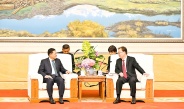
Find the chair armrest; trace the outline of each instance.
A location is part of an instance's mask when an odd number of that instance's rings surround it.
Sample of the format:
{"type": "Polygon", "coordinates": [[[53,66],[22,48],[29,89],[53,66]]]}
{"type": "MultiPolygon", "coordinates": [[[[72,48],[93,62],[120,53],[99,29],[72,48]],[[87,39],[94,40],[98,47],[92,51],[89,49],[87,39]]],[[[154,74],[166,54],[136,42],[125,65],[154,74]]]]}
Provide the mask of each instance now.
{"type": "Polygon", "coordinates": [[[114,73],[112,74],[107,74],[106,77],[108,79],[112,79],[113,80],[114,88],[116,88],[116,82],[119,76],[117,75],[119,74],[114,73]]]}
{"type": "Polygon", "coordinates": [[[40,74],[28,74],[30,79],[43,79],[43,76],[40,74]]]}
{"type": "Polygon", "coordinates": [[[63,74],[61,75],[63,79],[64,77],[65,81],[67,79],[78,78],[78,75],[74,73],[70,73],[72,74],[63,74]]]}
{"type": "Polygon", "coordinates": [[[147,77],[145,76],[147,75],[142,75],[141,79],[140,83],[141,81],[141,87],[142,89],[146,89],[146,87],[147,79],[153,79],[153,73],[152,73],[147,77]]]}
{"type": "Polygon", "coordinates": [[[150,75],[146,78],[149,79],[154,79],[154,73],[153,72],[148,74],[150,75]]]}
{"type": "Polygon", "coordinates": [[[64,80],[65,78],[65,88],[70,89],[70,84],[71,86],[70,82],[71,84],[71,79],[76,78],[77,80],[78,76],[78,75],[74,73],[70,73],[72,74],[63,74],[61,75],[64,80]]]}
{"type": "Polygon", "coordinates": [[[140,83],[141,83],[141,89],[146,89],[146,87],[147,77],[144,75],[142,75],[140,83]]]}
{"type": "Polygon", "coordinates": [[[44,77],[40,74],[34,73],[36,74],[28,74],[28,79],[32,80],[33,79],[37,79],[39,84],[38,87],[39,85],[39,89],[42,89],[43,78],[44,77]]]}

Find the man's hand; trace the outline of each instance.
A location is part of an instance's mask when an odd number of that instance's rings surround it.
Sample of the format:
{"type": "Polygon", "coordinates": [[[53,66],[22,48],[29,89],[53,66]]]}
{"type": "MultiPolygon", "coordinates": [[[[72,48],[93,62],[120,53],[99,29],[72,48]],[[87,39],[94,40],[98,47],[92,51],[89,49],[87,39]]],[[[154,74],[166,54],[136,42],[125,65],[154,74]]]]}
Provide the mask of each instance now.
{"type": "Polygon", "coordinates": [[[71,72],[70,71],[66,71],[66,74],[70,74],[71,72]]]}
{"type": "Polygon", "coordinates": [[[150,75],[147,73],[142,74],[145,75],[147,77],[150,75]]]}
{"type": "Polygon", "coordinates": [[[121,72],[118,74],[122,77],[123,77],[123,73],[121,72]]]}
{"type": "Polygon", "coordinates": [[[50,75],[46,75],[45,78],[47,78],[50,79],[48,78],[53,79],[50,75]]]}

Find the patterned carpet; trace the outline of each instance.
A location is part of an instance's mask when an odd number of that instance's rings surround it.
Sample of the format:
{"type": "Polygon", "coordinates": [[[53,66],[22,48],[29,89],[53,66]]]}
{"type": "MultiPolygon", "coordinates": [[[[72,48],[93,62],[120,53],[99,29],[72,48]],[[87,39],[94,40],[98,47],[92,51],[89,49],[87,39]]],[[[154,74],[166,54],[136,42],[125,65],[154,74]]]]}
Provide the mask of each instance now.
{"type": "Polygon", "coordinates": [[[145,103],[139,102],[135,104],[130,104],[129,102],[125,102],[117,104],[109,103],[89,102],[84,102],[70,103],[66,102],[63,104],[59,104],[58,102],[55,104],[54,105],[46,102],[38,103],[20,102],[0,102],[0,109],[184,109],[184,103],[182,102],[163,102],[145,103]]]}
{"type": "MultiPolygon", "coordinates": [[[[184,97],[155,97],[154,100],[154,102],[184,102],[184,97]]],[[[27,97],[0,97],[0,102],[29,102],[29,101],[27,97]]],[[[95,97],[84,97],[83,99],[82,97],[82,102],[102,102],[101,98],[95,97]]]]}

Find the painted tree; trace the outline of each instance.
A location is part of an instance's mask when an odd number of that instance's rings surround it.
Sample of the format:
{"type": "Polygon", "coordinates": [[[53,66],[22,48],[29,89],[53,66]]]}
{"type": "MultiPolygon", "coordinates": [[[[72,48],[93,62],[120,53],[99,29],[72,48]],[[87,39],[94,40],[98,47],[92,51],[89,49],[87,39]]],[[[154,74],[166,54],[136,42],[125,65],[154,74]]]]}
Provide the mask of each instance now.
{"type": "Polygon", "coordinates": [[[77,21],[70,22],[68,25],[68,29],[71,37],[95,37],[93,38],[97,37],[99,38],[102,37],[106,37],[108,36],[105,30],[105,27],[95,22],[87,20],[83,21],[81,21],[77,20],[77,21]]]}

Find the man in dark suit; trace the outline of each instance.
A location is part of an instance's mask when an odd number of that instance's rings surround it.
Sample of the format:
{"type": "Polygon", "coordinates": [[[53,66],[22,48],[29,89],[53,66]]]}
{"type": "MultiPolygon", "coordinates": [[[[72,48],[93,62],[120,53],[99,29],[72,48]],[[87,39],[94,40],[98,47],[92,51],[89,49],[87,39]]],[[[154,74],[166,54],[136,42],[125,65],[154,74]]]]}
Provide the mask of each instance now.
{"type": "Polygon", "coordinates": [[[69,74],[70,72],[65,69],[62,64],[60,60],[60,59],[57,58],[57,54],[55,49],[54,48],[50,48],[49,50],[48,48],[48,55],[49,57],[45,59],[42,60],[40,65],[39,68],[38,73],[42,75],[43,77],[43,82],[46,82],[47,86],[47,90],[49,97],[50,102],[51,104],[55,104],[55,102],[52,96],[53,90],[53,86],[56,81],[59,91],[59,102],[60,104],[64,104],[63,100],[63,96],[65,88],[64,79],[61,77],[60,72],[64,74],[69,74]]]}
{"type": "Polygon", "coordinates": [[[72,59],[72,70],[75,70],[75,67],[74,56],[71,52],[70,54],[70,46],[68,44],[64,44],[62,47],[62,51],[57,53],[60,53],[67,54],[71,55],[72,59]]]}
{"type": "Polygon", "coordinates": [[[115,72],[119,75],[119,77],[116,83],[116,89],[117,97],[115,101],[113,103],[115,104],[120,103],[120,96],[122,88],[122,85],[127,82],[129,83],[130,87],[130,92],[131,90],[130,96],[131,94],[132,98],[131,104],[136,104],[136,82],[138,81],[135,69],[137,69],[140,73],[145,75],[148,76],[147,72],[146,74],[145,72],[139,65],[134,57],[127,56],[127,48],[123,46],[119,48],[118,49],[118,53],[120,58],[118,59],[117,59],[115,68],[115,72]]]}

